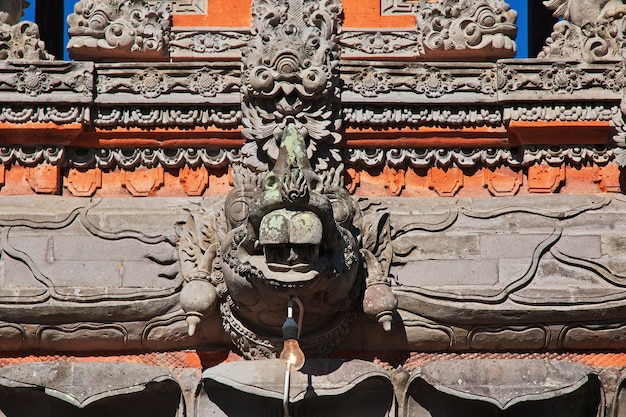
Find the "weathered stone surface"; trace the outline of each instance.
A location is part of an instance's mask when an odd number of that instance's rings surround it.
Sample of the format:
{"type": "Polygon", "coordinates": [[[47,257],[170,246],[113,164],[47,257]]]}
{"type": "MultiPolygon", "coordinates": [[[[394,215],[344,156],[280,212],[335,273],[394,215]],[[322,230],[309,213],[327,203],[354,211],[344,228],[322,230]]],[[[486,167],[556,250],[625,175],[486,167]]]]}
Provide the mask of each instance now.
{"type": "MultiPolygon", "coordinates": [[[[289,407],[294,416],[305,412],[316,415],[345,414],[356,414],[366,416],[389,416],[393,403],[393,387],[388,375],[383,369],[372,363],[358,360],[307,360],[304,368],[297,372],[291,372],[290,403],[289,407]]],[[[226,363],[207,370],[202,375],[203,389],[198,391],[197,414],[210,414],[218,416],[229,416],[261,410],[281,414],[284,407],[282,403],[285,374],[279,360],[262,361],[226,363]]]]}
{"type": "Polygon", "coordinates": [[[85,411],[94,416],[117,415],[124,416],[151,415],[163,417],[172,417],[180,415],[181,389],[171,374],[163,368],[127,363],[91,363],[43,362],[41,363],[28,363],[4,367],[0,372],[0,411],[7,415],[35,416],[44,413],[51,416],[67,415],[72,416],[84,415],[85,411]]]}
{"type": "Polygon", "coordinates": [[[407,416],[456,416],[460,409],[464,410],[465,415],[473,416],[496,415],[514,416],[518,415],[557,416],[596,416],[601,403],[600,383],[592,368],[578,364],[554,361],[532,360],[479,360],[447,361],[443,360],[425,365],[414,373],[409,381],[405,399],[407,416]]]}
{"type": "Polygon", "coordinates": [[[395,270],[399,282],[403,285],[425,287],[454,285],[457,286],[468,286],[493,285],[498,283],[498,275],[497,264],[492,261],[479,261],[457,260],[444,259],[446,260],[428,260],[408,262],[404,265],[400,266],[395,270]]]}
{"type": "MultiPolygon", "coordinates": [[[[601,345],[608,349],[619,349],[622,342],[616,341],[626,313],[626,299],[622,291],[624,267],[619,242],[626,229],[622,220],[626,206],[619,196],[559,196],[442,200],[404,198],[397,202],[370,198],[367,204],[389,210],[389,232],[393,261],[389,271],[401,284],[391,287],[398,297],[401,314],[392,320],[396,328],[390,335],[370,338],[373,329],[357,330],[346,339],[351,347],[439,350],[466,348],[493,350],[516,344],[521,349],[566,348],[586,349],[601,345]],[[423,243],[435,255],[438,240],[446,251],[445,256],[415,256],[423,243]]],[[[100,199],[89,203],[81,199],[49,197],[4,198],[0,210],[2,257],[0,261],[0,313],[6,325],[7,342],[2,349],[62,349],[70,345],[81,351],[95,346],[116,350],[191,346],[196,343],[227,344],[227,336],[220,327],[219,313],[209,314],[194,337],[185,336],[185,315],[178,302],[181,282],[176,225],[186,220],[185,207],[204,207],[207,213],[223,199],[174,198],[160,199],[100,199]]],[[[280,326],[284,320],[282,302],[278,302],[274,314],[267,308],[260,317],[268,325],[280,326]]],[[[385,211],[378,210],[370,221],[383,215],[385,211]]]]}
{"type": "Polygon", "coordinates": [[[30,4],[22,0],[3,0],[0,4],[0,60],[52,60],[55,58],[46,52],[44,42],[40,40],[39,29],[36,23],[25,21],[20,21],[24,14],[22,10],[30,4]]]}
{"type": "Polygon", "coordinates": [[[68,17],[69,32],[70,40],[67,47],[72,59],[85,59],[97,61],[102,59],[115,60],[161,60],[166,58],[168,54],[168,46],[171,23],[170,16],[170,3],[164,0],[151,5],[145,0],[130,0],[116,1],[110,0],[88,1],[83,0],[76,3],[74,7],[74,13],[68,17]]]}

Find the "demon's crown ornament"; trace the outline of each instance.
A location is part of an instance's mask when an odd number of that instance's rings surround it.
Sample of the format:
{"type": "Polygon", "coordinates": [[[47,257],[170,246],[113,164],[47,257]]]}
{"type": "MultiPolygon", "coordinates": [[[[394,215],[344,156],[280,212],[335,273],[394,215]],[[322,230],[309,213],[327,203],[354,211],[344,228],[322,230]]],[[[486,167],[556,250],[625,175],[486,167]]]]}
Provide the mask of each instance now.
{"type": "Polygon", "coordinates": [[[333,146],[341,140],[339,130],[342,120],[339,102],[339,49],[337,42],[342,12],[341,2],[337,0],[255,0],[253,3],[251,37],[242,55],[242,134],[249,140],[242,149],[243,163],[254,170],[267,170],[277,158],[281,137],[287,125],[294,124],[307,140],[307,156],[316,170],[323,169],[340,161],[340,153],[333,146]]]}
{"type": "Polygon", "coordinates": [[[390,289],[388,277],[391,258],[388,213],[373,210],[365,216],[345,188],[326,189],[307,158],[304,138],[295,125],[288,125],[282,136],[277,160],[273,170],[266,173],[260,186],[252,184],[236,186],[223,202],[212,209],[200,209],[192,213],[184,227],[179,246],[183,274],[186,283],[181,293],[181,304],[187,314],[190,334],[201,320],[219,307],[225,328],[244,355],[251,358],[275,356],[282,343],[281,330],[289,297],[298,297],[303,307],[301,343],[304,350],[315,355],[323,355],[338,345],[347,334],[361,308],[388,330],[398,301],[390,289]]]}

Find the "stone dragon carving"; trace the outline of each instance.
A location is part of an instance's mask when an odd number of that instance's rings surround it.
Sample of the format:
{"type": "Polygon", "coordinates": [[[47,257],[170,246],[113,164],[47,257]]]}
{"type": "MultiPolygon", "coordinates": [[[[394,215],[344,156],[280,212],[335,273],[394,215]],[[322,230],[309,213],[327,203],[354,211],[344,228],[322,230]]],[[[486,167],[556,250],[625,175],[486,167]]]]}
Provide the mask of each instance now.
{"type": "Polygon", "coordinates": [[[52,60],[55,58],[46,52],[44,42],[40,40],[39,29],[35,23],[27,21],[19,21],[23,14],[23,9],[30,5],[26,0],[0,0],[0,60],[5,60],[9,59],[14,60],[18,59],[35,60],[52,60]]]}
{"type": "Polygon", "coordinates": [[[537,57],[542,58],[581,59],[587,61],[610,60],[621,60],[622,33],[624,28],[624,15],[626,11],[626,5],[620,0],[603,0],[594,2],[577,0],[550,0],[543,2],[545,6],[554,11],[553,15],[564,20],[557,22],[554,26],[552,35],[546,40],[546,45],[537,57]]]}

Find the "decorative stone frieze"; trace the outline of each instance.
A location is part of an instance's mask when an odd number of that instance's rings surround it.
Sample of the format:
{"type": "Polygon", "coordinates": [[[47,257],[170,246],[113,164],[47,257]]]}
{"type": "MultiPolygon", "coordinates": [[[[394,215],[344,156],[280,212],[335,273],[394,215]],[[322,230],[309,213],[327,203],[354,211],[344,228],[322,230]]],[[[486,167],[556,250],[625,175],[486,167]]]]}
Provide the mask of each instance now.
{"type": "Polygon", "coordinates": [[[49,147],[39,147],[6,147],[0,148],[0,163],[4,165],[18,164],[27,167],[34,167],[41,164],[80,169],[106,169],[121,168],[127,170],[133,170],[140,167],[162,167],[168,169],[185,167],[192,168],[204,167],[211,168],[223,168],[233,159],[236,152],[223,149],[191,148],[157,149],[142,149],[138,148],[122,149],[103,148],[99,149],[83,149],[47,146],[49,147]]]}
{"type": "Polygon", "coordinates": [[[38,123],[46,123],[50,122],[58,124],[81,123],[89,123],[89,109],[82,106],[73,106],[61,105],[55,106],[5,105],[0,110],[0,122],[5,122],[19,124],[31,122],[38,123]]]}
{"type": "Polygon", "coordinates": [[[80,0],[74,7],[74,13],[68,16],[69,34],[70,38],[67,48],[72,59],[77,59],[98,61],[105,60],[164,60],[168,55],[171,24],[170,14],[171,6],[168,1],[161,1],[151,4],[144,0],[80,0]]]}
{"type": "Polygon", "coordinates": [[[345,87],[342,93],[342,103],[360,102],[378,102],[385,97],[387,102],[406,103],[426,102],[434,104],[440,102],[457,103],[467,101],[468,103],[479,99],[485,104],[496,101],[498,88],[498,76],[495,65],[489,64],[448,64],[444,63],[430,64],[414,63],[410,64],[402,63],[392,63],[364,66],[368,64],[354,65],[346,64],[342,66],[342,77],[345,87]]]}
{"type": "Polygon", "coordinates": [[[93,86],[94,68],[92,63],[52,61],[41,61],[36,63],[32,61],[11,61],[9,62],[0,62],[0,100],[5,107],[10,104],[23,105],[27,103],[31,105],[31,111],[44,99],[49,103],[57,104],[66,107],[73,105],[91,103],[93,99],[93,86]]]}
{"type": "Polygon", "coordinates": [[[541,146],[543,147],[531,146],[515,149],[420,149],[347,149],[344,153],[344,159],[349,166],[368,168],[385,165],[393,167],[404,167],[409,166],[420,169],[434,167],[459,167],[465,169],[506,166],[515,168],[526,167],[543,163],[554,166],[566,164],[579,168],[589,164],[604,166],[615,159],[615,149],[602,146],[594,147],[566,146],[541,146]]]}
{"type": "Polygon", "coordinates": [[[127,127],[136,127],[144,129],[151,129],[159,127],[170,128],[176,128],[217,126],[225,128],[237,127],[241,124],[242,112],[236,108],[216,106],[211,108],[201,107],[178,107],[174,108],[168,107],[113,107],[104,106],[94,109],[92,116],[93,125],[104,128],[113,128],[118,126],[127,127]]]}
{"type": "Polygon", "coordinates": [[[374,105],[345,104],[343,109],[345,125],[356,127],[376,127],[393,125],[414,127],[423,126],[501,126],[503,118],[502,108],[498,106],[482,106],[478,108],[467,106],[434,106],[427,108],[420,106],[396,106],[392,109],[388,106],[374,105]]]}
{"type": "Polygon", "coordinates": [[[97,95],[94,102],[101,105],[122,103],[162,105],[166,104],[186,106],[204,103],[238,106],[240,98],[239,90],[241,73],[239,64],[232,63],[180,64],[176,63],[146,64],[96,64],[96,87],[97,95]]]}
{"type": "Polygon", "coordinates": [[[189,30],[185,28],[173,28],[170,44],[170,55],[173,59],[177,58],[192,59],[198,60],[207,59],[240,60],[243,47],[246,46],[250,39],[249,29],[232,30],[234,29],[225,30],[222,28],[213,28],[193,30],[189,30]]]}
{"type": "Polygon", "coordinates": [[[423,56],[425,53],[424,46],[419,32],[401,31],[381,31],[377,30],[365,31],[360,31],[344,30],[339,37],[339,43],[341,47],[341,55],[343,59],[362,59],[373,58],[383,56],[390,58],[401,58],[423,56]]]}

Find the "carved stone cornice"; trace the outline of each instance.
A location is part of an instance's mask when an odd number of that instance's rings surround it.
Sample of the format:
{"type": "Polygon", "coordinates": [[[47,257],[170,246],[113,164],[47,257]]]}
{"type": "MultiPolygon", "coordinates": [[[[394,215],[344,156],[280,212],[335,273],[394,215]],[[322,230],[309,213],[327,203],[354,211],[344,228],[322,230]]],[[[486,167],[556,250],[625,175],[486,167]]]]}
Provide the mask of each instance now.
{"type": "Polygon", "coordinates": [[[344,160],[348,166],[367,169],[374,167],[387,166],[399,168],[410,166],[419,169],[438,167],[444,168],[455,167],[470,169],[485,167],[492,168],[502,166],[517,168],[527,167],[544,163],[551,166],[558,166],[565,164],[578,168],[589,165],[598,166],[603,166],[615,160],[615,149],[601,146],[591,147],[569,146],[528,146],[514,149],[431,149],[345,149],[344,154],[344,160]]]}
{"type": "Polygon", "coordinates": [[[145,0],[82,0],[76,3],[73,14],[68,16],[69,34],[70,38],[67,48],[72,59],[78,59],[99,61],[104,60],[139,60],[164,60],[168,55],[168,49],[171,24],[170,11],[171,7],[169,1],[160,1],[154,4],[150,4],[145,0]]]}
{"type": "Polygon", "coordinates": [[[501,126],[503,122],[503,113],[501,107],[484,105],[479,108],[467,105],[443,106],[425,106],[396,105],[392,108],[387,105],[357,104],[343,104],[344,123],[349,127],[399,127],[440,126],[456,127],[469,126],[501,126]]]}
{"type": "MultiPolygon", "coordinates": [[[[155,149],[141,149],[137,148],[129,149],[83,149],[69,148],[63,149],[63,166],[72,168],[87,169],[95,168],[106,169],[120,168],[130,170],[142,167],[156,167],[160,166],[169,169],[173,168],[188,167],[194,168],[202,166],[213,169],[226,167],[235,150],[195,148],[155,149]]],[[[23,160],[24,150],[16,150],[15,157],[23,160]]],[[[0,161],[3,161],[4,154],[0,153],[0,161]]]]}
{"type": "Polygon", "coordinates": [[[238,107],[213,106],[183,107],[177,106],[173,108],[168,106],[156,107],[137,107],[99,106],[91,112],[91,123],[95,126],[103,128],[128,127],[135,127],[143,129],[152,129],[157,127],[170,128],[186,128],[216,126],[230,129],[241,125],[242,114],[238,107]]]}
{"type": "Polygon", "coordinates": [[[117,149],[119,148],[82,149],[50,146],[24,147],[15,146],[0,148],[0,164],[9,165],[15,164],[30,167],[36,166],[40,164],[57,165],[67,168],[90,169],[96,168],[103,169],[109,169],[120,168],[130,170],[141,167],[151,168],[160,166],[169,169],[173,168],[188,167],[194,168],[202,166],[209,168],[221,168],[227,165],[237,152],[233,150],[198,148],[151,149],[147,148],[117,149]]]}

